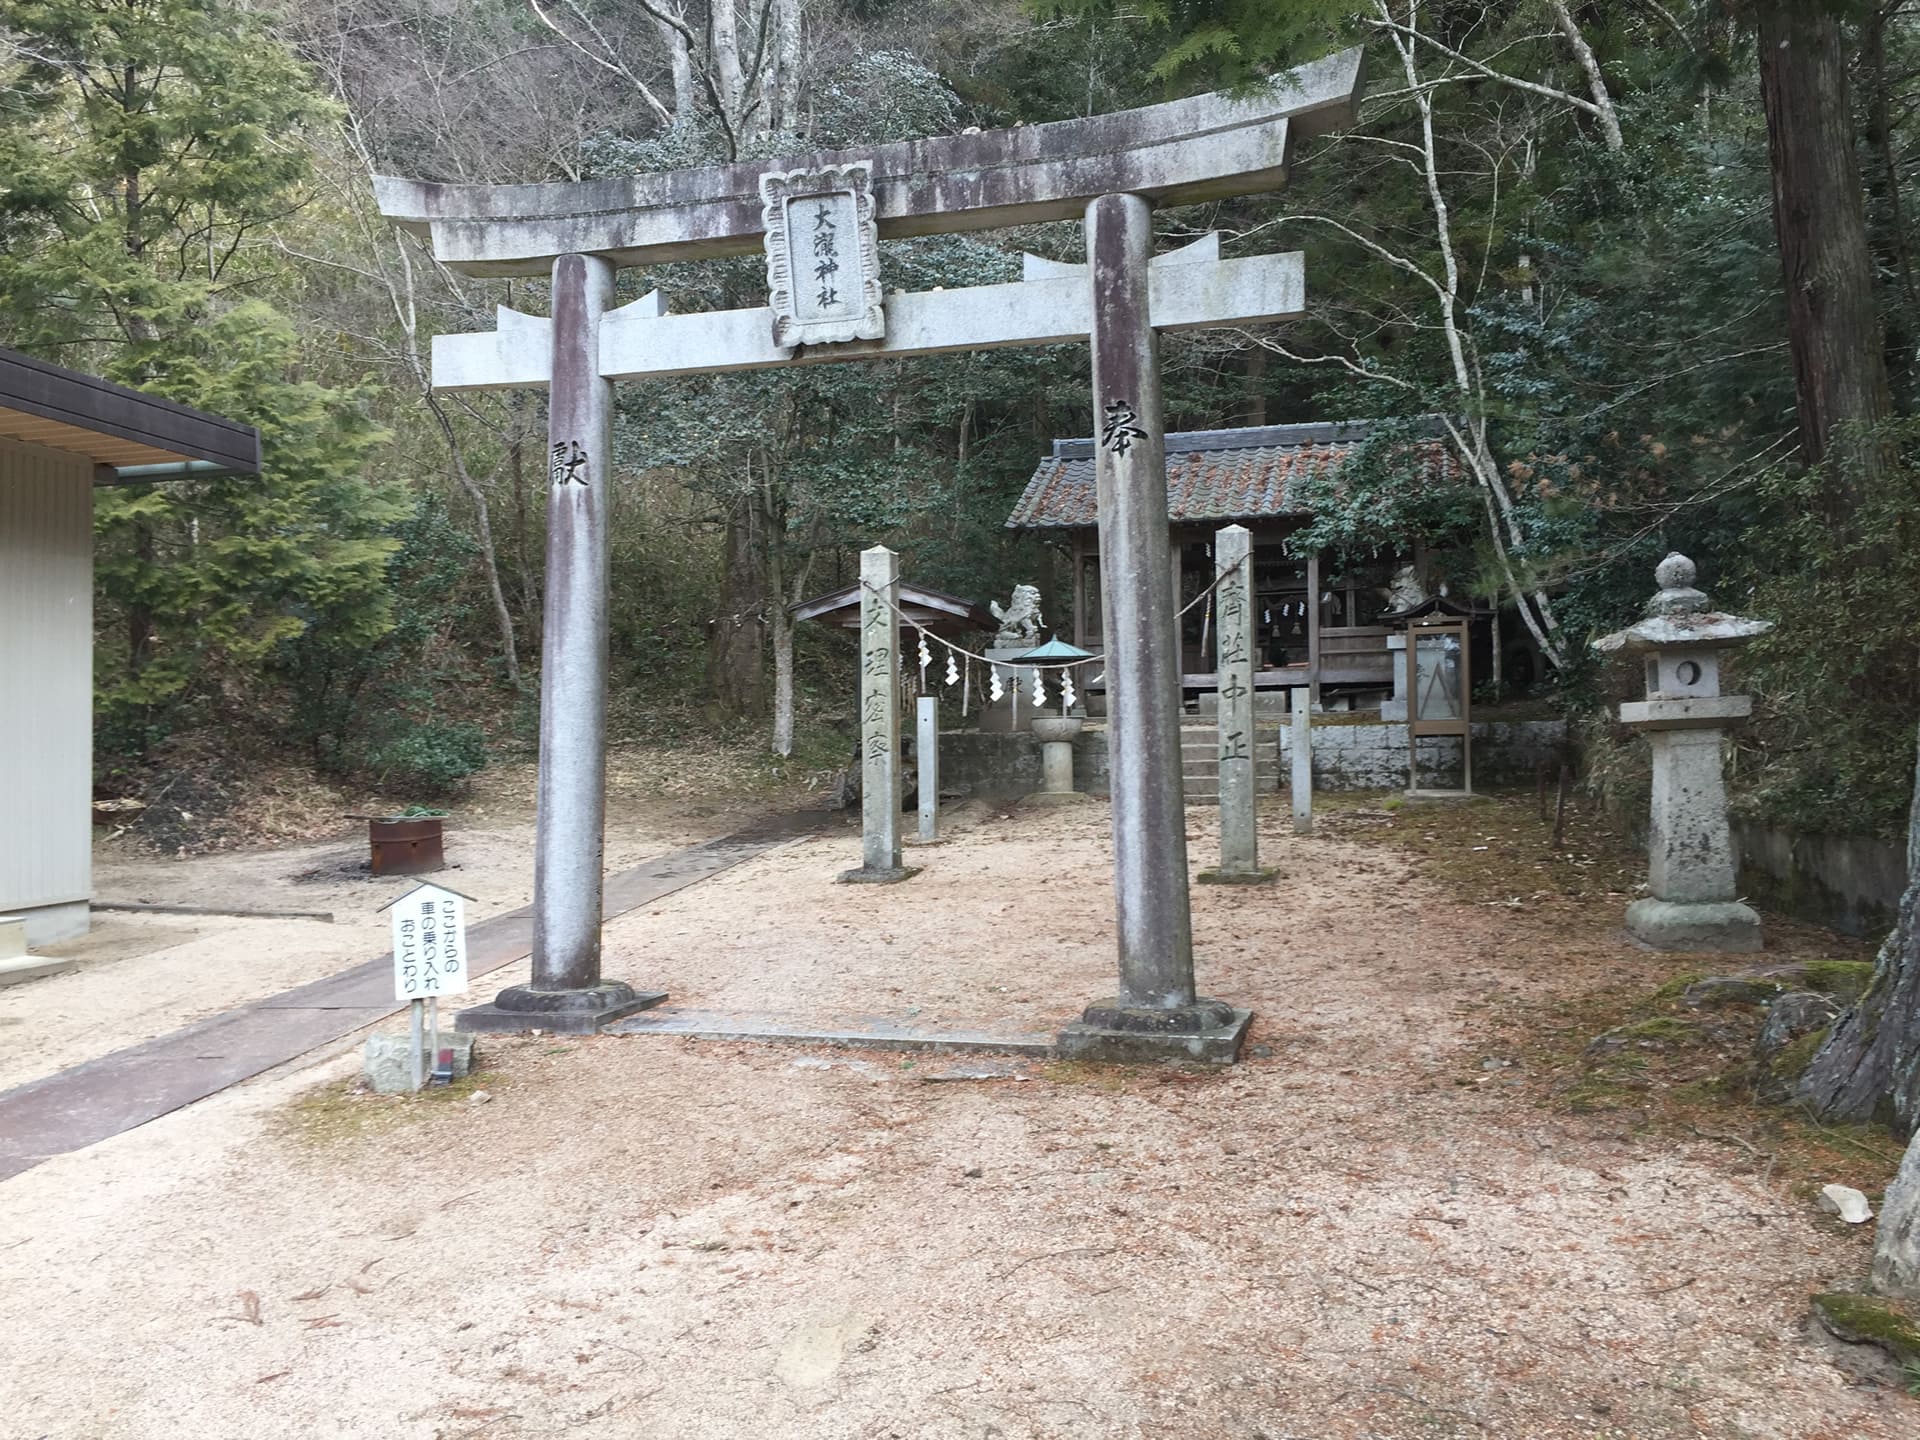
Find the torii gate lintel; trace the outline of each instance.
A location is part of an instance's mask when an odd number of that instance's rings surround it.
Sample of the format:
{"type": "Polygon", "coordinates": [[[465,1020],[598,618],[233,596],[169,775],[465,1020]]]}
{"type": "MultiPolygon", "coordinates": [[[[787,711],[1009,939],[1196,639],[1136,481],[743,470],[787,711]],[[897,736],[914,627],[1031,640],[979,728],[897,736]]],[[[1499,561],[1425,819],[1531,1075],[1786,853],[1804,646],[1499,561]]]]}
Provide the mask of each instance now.
{"type": "Polygon", "coordinates": [[[1251,1015],[1195,993],[1179,742],[1179,672],[1171,588],[1157,330],[1275,321],[1304,309],[1304,266],[1298,254],[1219,260],[1217,236],[1154,260],[1152,207],[1276,188],[1299,139],[1345,122],[1359,100],[1361,55],[1354,49],[1297,69],[1250,96],[1205,95],[1113,115],[772,162],[560,185],[469,187],[377,180],[382,210],[399,224],[430,234],[438,260],[471,275],[552,273],[552,320],[502,310],[494,333],[435,337],[434,384],[441,389],[549,386],[549,498],[532,981],[458,1017],[462,1029],[591,1029],[666,997],[601,980],[611,381],[1080,340],[1091,341],[1099,523],[1109,624],[1108,683],[1119,988],[1058,1037],[1061,1053],[1098,1058],[1235,1060],[1251,1015]],[[1076,216],[1085,222],[1087,265],[1026,258],[1020,283],[878,297],[878,237],[958,232],[1076,216]],[[617,310],[611,305],[615,267],[744,253],[763,245],[769,256],[769,308],[671,316],[657,291],[617,310]]]}

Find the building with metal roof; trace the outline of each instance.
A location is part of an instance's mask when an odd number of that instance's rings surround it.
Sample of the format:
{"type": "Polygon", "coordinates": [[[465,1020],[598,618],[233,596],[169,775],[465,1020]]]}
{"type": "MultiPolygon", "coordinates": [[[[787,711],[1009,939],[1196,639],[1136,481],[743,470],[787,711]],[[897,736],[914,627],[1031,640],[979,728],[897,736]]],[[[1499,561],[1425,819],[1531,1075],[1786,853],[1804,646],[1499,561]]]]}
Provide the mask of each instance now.
{"type": "MultiPolygon", "coordinates": [[[[259,435],[254,428],[20,354],[0,349],[0,693],[7,698],[0,708],[0,915],[22,919],[28,945],[47,944],[83,932],[88,926],[91,891],[93,596],[92,512],[95,487],[216,473],[257,474],[261,467],[259,435]]],[[[0,982],[10,961],[0,948],[0,982]]]]}

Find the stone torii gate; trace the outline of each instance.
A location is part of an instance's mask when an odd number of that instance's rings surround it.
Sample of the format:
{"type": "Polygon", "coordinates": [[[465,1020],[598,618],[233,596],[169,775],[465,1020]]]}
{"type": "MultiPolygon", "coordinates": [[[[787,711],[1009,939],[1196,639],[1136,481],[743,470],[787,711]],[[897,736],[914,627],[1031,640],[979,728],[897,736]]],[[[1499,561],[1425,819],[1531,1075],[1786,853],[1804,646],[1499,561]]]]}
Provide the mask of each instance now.
{"type": "Polygon", "coordinates": [[[1061,1034],[1063,1052],[1111,1058],[1235,1058],[1250,1014],[1195,995],[1178,728],[1178,691],[1156,331],[1257,323],[1302,312],[1305,268],[1298,253],[1221,261],[1216,237],[1152,261],[1151,208],[1278,189],[1298,141],[1349,122],[1360,94],[1361,52],[1352,49],[1290,72],[1247,97],[1213,94],[1084,119],[743,164],[571,183],[468,187],[381,177],[374,183],[383,214],[431,240],[438,261],[474,276],[552,275],[551,318],[500,310],[496,332],[434,338],[433,381],[438,390],[549,386],[549,479],[532,978],[459,1017],[462,1029],[588,1031],[665,997],[602,981],[600,966],[612,381],[1091,339],[1100,543],[1106,600],[1119,991],[1061,1034]],[[1089,264],[1028,260],[1021,283],[882,296],[878,240],[1082,218],[1089,264]],[[769,257],[768,307],[672,316],[658,293],[612,308],[615,269],[762,251],[769,257]]]}

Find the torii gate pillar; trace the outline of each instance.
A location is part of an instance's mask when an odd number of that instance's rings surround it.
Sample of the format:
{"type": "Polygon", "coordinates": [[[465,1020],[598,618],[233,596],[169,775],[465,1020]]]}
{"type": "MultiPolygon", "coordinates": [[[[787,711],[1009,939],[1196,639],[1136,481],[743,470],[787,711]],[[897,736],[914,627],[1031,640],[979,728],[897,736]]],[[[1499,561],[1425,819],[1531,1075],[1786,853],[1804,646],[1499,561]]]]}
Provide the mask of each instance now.
{"type": "Polygon", "coordinates": [[[461,1011],[456,1023],[460,1030],[593,1033],[610,1021],[664,1001],[663,992],[637,992],[625,982],[603,983],[601,975],[609,580],[608,490],[612,472],[612,384],[600,373],[601,323],[613,296],[614,266],[603,257],[568,253],[553,261],[547,521],[531,982],[501,990],[493,1003],[461,1011]]]}
{"type": "Polygon", "coordinates": [[[1086,209],[1085,226],[1092,286],[1092,364],[1099,536],[1109,642],[1106,656],[1119,992],[1112,1001],[1097,1001],[1057,1038],[1065,1056],[1109,1060],[1184,1058],[1226,1063],[1236,1059],[1251,1019],[1251,1012],[1195,995],[1179,725],[1180,673],[1175,641],[1161,387],[1149,296],[1153,212],[1146,198],[1112,193],[1094,200],[1086,209]]]}
{"type": "Polygon", "coordinates": [[[1178,205],[1276,189],[1300,141],[1348,121],[1360,97],[1363,55],[1356,49],[1324,57],[1243,94],[1198,95],[1116,114],[663,174],[504,186],[448,185],[375,177],[382,213],[431,240],[437,261],[470,275],[555,275],[552,320],[502,311],[494,333],[435,337],[433,384],[444,391],[552,384],[548,563],[533,981],[460,1018],[463,1028],[588,1030],[659,998],[601,982],[599,944],[605,716],[609,381],[1092,340],[1102,566],[1110,620],[1108,657],[1120,986],[1059,1037],[1063,1053],[1113,1059],[1236,1059],[1249,1014],[1195,995],[1178,735],[1178,676],[1155,332],[1276,321],[1304,310],[1304,260],[1296,254],[1220,260],[1216,237],[1149,264],[1151,204],[1178,205]],[[1088,269],[1028,256],[1021,283],[881,297],[879,240],[1004,228],[1079,215],[1087,222],[1088,269]],[[611,268],[755,254],[768,257],[769,306],[674,317],[657,293],[610,312],[611,268]],[[790,228],[796,204],[807,228],[790,228]]]}

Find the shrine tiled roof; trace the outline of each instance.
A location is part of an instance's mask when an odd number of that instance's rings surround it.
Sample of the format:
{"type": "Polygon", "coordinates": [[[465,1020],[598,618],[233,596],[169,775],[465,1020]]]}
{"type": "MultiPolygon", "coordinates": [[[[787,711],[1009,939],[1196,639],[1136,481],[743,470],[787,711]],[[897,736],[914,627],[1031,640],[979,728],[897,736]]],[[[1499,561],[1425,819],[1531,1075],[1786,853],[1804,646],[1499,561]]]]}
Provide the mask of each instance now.
{"type": "MultiPolygon", "coordinates": [[[[1309,513],[1301,500],[1306,480],[1336,472],[1369,428],[1365,421],[1170,433],[1166,438],[1166,466],[1170,520],[1177,522],[1302,517],[1309,513]]],[[[1052,454],[1041,461],[1006,523],[1008,528],[1090,528],[1097,523],[1095,463],[1092,439],[1055,440],[1052,454]]],[[[1457,462],[1438,438],[1418,443],[1422,459],[1430,471],[1457,474],[1457,462]]]]}

